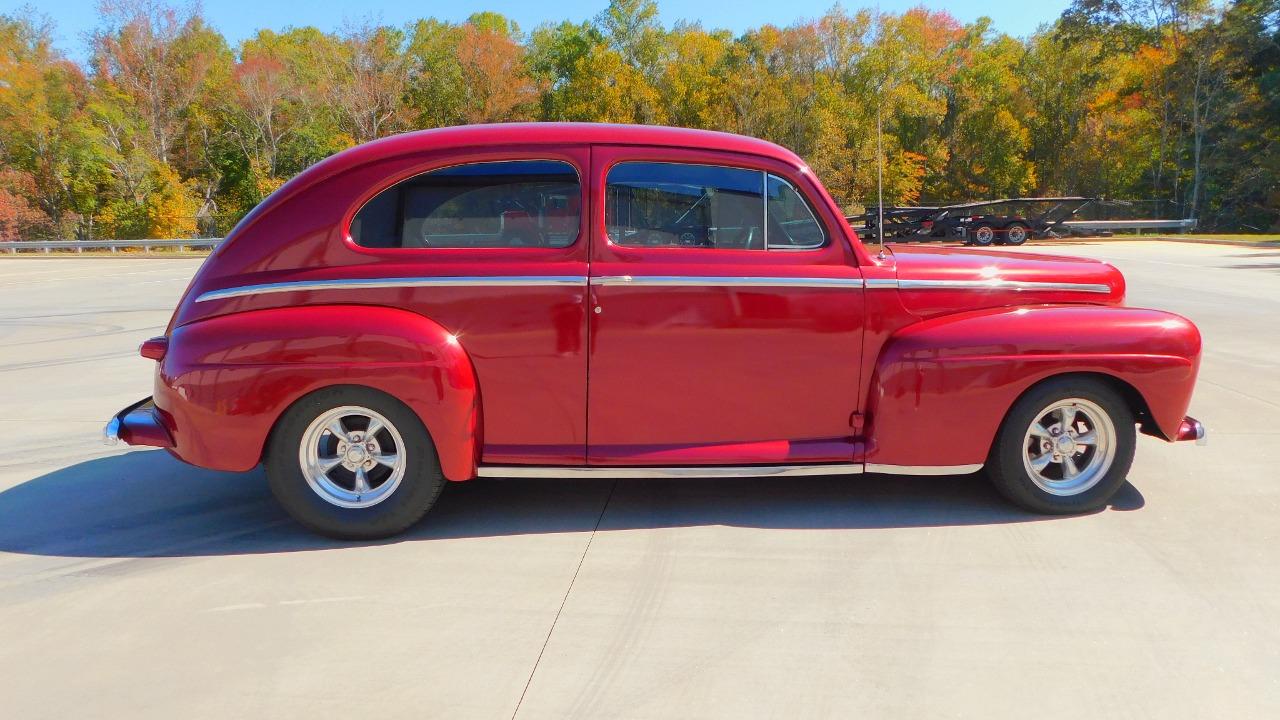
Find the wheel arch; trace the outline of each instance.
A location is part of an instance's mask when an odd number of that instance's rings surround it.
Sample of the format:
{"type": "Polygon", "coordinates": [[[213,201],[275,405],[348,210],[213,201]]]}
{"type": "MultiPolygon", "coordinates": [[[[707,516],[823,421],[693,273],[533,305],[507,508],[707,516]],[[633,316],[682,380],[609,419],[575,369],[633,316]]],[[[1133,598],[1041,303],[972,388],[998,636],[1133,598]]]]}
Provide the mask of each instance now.
{"type": "Polygon", "coordinates": [[[282,406],[273,414],[267,434],[263,441],[258,462],[265,462],[275,440],[282,421],[294,408],[320,393],[342,390],[356,390],[371,391],[404,405],[422,424],[428,440],[438,457],[439,452],[433,431],[419,412],[395,395],[375,386],[352,382],[332,382],[318,385],[296,397],[286,405],[282,406]]]}
{"type": "MultiPolygon", "coordinates": [[[[1043,377],[1029,385],[1012,400],[1001,419],[1002,427],[1018,403],[1047,383],[1073,378],[1095,381],[1115,392],[1130,410],[1143,432],[1160,437],[1158,427],[1151,431],[1151,412],[1149,404],[1140,390],[1131,383],[1114,374],[1101,371],[1083,371],[1066,370],[1043,377]]],[[[988,451],[988,455],[995,444],[997,437],[993,436],[988,451]]]]}

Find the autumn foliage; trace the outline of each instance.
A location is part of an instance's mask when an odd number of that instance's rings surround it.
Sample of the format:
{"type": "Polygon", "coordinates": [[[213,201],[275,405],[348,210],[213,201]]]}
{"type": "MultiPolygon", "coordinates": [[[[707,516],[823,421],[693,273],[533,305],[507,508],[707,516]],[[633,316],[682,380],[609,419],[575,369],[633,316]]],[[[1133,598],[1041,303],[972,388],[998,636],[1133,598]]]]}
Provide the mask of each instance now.
{"type": "Polygon", "coordinates": [[[0,239],[59,237],[158,237],[224,233],[256,203],[306,166],[350,145],[413,129],[468,123],[523,121],[591,121],[662,124],[723,130],[762,137],[790,147],[808,160],[841,204],[852,212],[875,202],[878,113],[883,123],[885,200],[897,204],[967,200],[1024,194],[1085,194],[1148,201],[1137,210],[1167,216],[1195,216],[1208,228],[1274,230],[1280,213],[1280,0],[1236,0],[1223,9],[1201,0],[1077,0],[1057,22],[1022,40],[996,32],[987,18],[965,25],[946,13],[918,8],[899,14],[834,8],[821,17],[734,34],[693,24],[661,25],[653,0],[615,0],[590,22],[549,24],[525,31],[497,13],[478,13],[462,24],[426,19],[401,27],[362,24],[327,32],[310,27],[262,31],[233,47],[196,12],[145,0],[111,0],[101,6],[101,28],[90,40],[86,63],[74,62],[51,42],[52,24],[32,15],[0,16],[0,239]]]}

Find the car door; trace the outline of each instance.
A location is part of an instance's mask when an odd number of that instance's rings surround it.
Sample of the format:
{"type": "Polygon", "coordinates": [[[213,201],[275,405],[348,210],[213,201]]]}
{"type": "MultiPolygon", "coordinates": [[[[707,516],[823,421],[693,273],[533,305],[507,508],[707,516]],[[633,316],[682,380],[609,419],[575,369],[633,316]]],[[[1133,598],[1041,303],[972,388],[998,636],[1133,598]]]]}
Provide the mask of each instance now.
{"type": "Polygon", "coordinates": [[[598,147],[593,150],[588,383],[588,464],[665,466],[719,464],[782,464],[853,461],[860,450],[851,427],[856,419],[864,313],[862,280],[846,238],[838,234],[830,208],[818,203],[811,178],[791,167],[762,158],[671,148],[598,147]]]}
{"type": "Polygon", "coordinates": [[[386,276],[408,275],[419,280],[410,287],[370,291],[388,293],[385,303],[409,309],[446,327],[471,360],[479,386],[481,427],[471,429],[483,439],[482,463],[580,465],[585,462],[587,348],[585,344],[588,246],[586,184],[590,155],[588,146],[534,147],[446,153],[370,198],[350,222],[351,243],[386,276]]]}

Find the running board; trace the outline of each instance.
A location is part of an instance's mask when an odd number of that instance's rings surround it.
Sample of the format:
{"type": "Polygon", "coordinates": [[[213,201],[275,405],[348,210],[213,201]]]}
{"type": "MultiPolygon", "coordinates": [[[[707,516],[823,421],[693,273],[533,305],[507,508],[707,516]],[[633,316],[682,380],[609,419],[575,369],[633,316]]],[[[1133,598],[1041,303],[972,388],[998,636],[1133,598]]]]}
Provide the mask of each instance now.
{"type": "Polygon", "coordinates": [[[913,466],[853,463],[849,464],[803,465],[639,467],[607,466],[479,466],[477,477],[532,478],[606,477],[611,478],[707,478],[730,477],[780,477],[846,475],[869,473],[925,476],[962,475],[976,472],[982,468],[982,464],[943,466],[913,466]]]}

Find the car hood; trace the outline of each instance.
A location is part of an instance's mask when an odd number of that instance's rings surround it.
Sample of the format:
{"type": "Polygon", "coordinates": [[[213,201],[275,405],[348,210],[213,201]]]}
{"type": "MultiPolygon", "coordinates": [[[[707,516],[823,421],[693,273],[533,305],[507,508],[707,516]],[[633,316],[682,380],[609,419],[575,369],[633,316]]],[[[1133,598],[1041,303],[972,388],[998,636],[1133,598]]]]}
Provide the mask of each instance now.
{"type": "Polygon", "coordinates": [[[1114,266],[1091,259],[1017,252],[911,246],[890,247],[896,270],[898,288],[908,309],[921,316],[991,307],[1061,303],[1120,305],[1124,300],[1125,284],[1123,276],[1114,266]]]}

